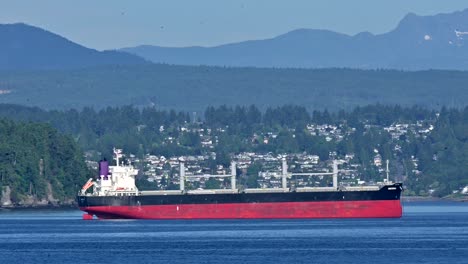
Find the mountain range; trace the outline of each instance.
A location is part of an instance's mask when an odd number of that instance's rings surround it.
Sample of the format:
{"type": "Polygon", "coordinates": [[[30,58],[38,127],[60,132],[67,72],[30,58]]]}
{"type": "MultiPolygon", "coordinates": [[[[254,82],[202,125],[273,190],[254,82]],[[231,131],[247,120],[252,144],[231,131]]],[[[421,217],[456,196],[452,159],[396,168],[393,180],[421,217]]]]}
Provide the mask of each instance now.
{"type": "Polygon", "coordinates": [[[127,65],[146,64],[150,62],[183,65],[196,65],[246,67],[302,68],[328,68],[332,67],[368,69],[393,69],[410,70],[443,69],[468,70],[468,9],[451,13],[428,16],[420,16],[410,13],[403,18],[394,30],[383,34],[374,35],[368,32],[363,32],[352,36],[327,30],[305,29],[298,29],[270,39],[245,41],[212,47],[188,47],[182,48],[151,46],[145,45],[115,50],[99,51],[79,45],[63,37],[43,29],[21,23],[15,24],[0,24],[0,70],[45,69],[57,69],[80,68],[107,65],[127,65]]]}
{"type": "Polygon", "coordinates": [[[142,64],[147,63],[144,59],[128,53],[117,51],[99,51],[84,47],[60,36],[40,28],[20,23],[17,24],[0,24],[0,70],[47,69],[59,69],[78,68],[103,65],[117,65],[142,64]]]}
{"type": "Polygon", "coordinates": [[[410,13],[403,18],[394,30],[387,33],[375,35],[365,32],[351,36],[327,30],[300,29],[269,39],[240,42],[212,47],[193,47],[179,48],[152,46],[146,45],[120,49],[123,51],[137,55],[153,62],[173,64],[188,65],[275,67],[322,68],[335,67],[341,67],[367,69],[375,69],[379,68],[412,70],[433,69],[449,69],[468,70],[468,9],[448,14],[440,14],[432,16],[420,16],[410,13]]]}

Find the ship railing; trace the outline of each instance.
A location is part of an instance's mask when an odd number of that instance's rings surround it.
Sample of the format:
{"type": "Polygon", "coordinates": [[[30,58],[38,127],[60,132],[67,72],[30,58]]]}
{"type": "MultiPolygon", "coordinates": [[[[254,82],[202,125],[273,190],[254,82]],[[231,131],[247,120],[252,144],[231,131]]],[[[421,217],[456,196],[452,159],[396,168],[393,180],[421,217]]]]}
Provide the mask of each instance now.
{"type": "Polygon", "coordinates": [[[247,188],[242,191],[245,193],[280,193],[289,192],[289,190],[287,187],[286,189],[282,188],[247,188]]]}
{"type": "Polygon", "coordinates": [[[182,191],[178,190],[150,190],[146,191],[140,191],[139,194],[142,195],[178,195],[182,194],[182,191]]]}
{"type": "Polygon", "coordinates": [[[110,195],[121,196],[136,196],[140,193],[139,192],[133,191],[117,191],[113,192],[109,192],[110,195]]]}
{"type": "Polygon", "coordinates": [[[160,190],[144,191],[140,191],[139,194],[142,195],[170,195],[191,194],[231,194],[240,192],[236,189],[237,190],[227,189],[205,189],[203,190],[187,190],[183,191],[179,190],[160,190]]]}
{"type": "Polygon", "coordinates": [[[206,189],[202,190],[187,190],[186,193],[189,194],[227,194],[238,193],[238,190],[236,189],[206,189]]]}
{"type": "Polygon", "coordinates": [[[338,190],[334,187],[299,187],[294,189],[296,190],[294,191],[299,192],[315,192],[332,191],[336,191],[338,190]]]}
{"type": "Polygon", "coordinates": [[[343,186],[339,188],[344,191],[373,191],[378,190],[382,187],[378,186],[351,186],[343,187],[343,186]]]}

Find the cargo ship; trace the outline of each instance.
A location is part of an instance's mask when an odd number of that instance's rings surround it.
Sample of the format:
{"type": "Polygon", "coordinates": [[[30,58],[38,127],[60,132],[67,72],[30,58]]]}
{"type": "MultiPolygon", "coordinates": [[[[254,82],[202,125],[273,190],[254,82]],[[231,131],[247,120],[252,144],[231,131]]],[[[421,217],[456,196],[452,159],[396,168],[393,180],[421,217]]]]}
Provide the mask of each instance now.
{"type": "Polygon", "coordinates": [[[282,163],[282,188],[270,188],[262,189],[254,188],[238,189],[236,185],[236,164],[231,163],[231,175],[199,175],[195,177],[231,177],[231,189],[205,190],[185,190],[185,180],[190,176],[185,175],[184,163],[180,161],[180,190],[139,191],[135,183],[135,178],[138,172],[132,165],[119,163],[123,155],[121,150],[114,149],[115,166],[109,166],[108,161],[99,161],[99,176],[96,180],[90,179],[85,183],[77,197],[77,202],[80,210],[84,211],[83,219],[234,219],[286,219],[321,218],[398,218],[402,216],[402,207],[400,201],[400,195],[403,189],[402,183],[393,183],[388,180],[388,162],[387,166],[387,180],[380,185],[348,187],[338,185],[338,163],[333,161],[333,171],[324,173],[289,173],[285,158],[282,163]],[[293,175],[308,176],[320,175],[333,177],[333,187],[312,187],[294,188],[287,182],[293,175]]]}

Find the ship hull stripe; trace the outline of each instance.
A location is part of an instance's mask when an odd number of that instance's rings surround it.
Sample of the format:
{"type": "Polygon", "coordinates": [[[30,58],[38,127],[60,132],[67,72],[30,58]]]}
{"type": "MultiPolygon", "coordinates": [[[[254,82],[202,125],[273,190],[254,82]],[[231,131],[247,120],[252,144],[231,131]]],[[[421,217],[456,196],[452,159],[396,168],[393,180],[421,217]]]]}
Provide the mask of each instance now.
{"type": "Polygon", "coordinates": [[[400,200],[374,200],[372,201],[331,201],[309,202],[284,202],[262,203],[234,203],[212,204],[181,204],[159,205],[109,206],[90,206],[80,207],[80,209],[96,216],[101,219],[290,219],[313,218],[398,218],[402,216],[402,209],[400,200]]]}

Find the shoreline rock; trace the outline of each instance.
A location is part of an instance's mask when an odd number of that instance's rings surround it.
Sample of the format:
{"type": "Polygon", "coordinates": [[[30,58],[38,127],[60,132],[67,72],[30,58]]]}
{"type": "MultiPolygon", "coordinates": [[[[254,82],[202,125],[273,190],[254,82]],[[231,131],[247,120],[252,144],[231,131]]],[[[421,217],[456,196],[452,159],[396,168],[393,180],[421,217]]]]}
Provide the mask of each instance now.
{"type": "Polygon", "coordinates": [[[0,207],[6,206],[10,206],[14,204],[12,203],[11,198],[11,190],[9,186],[3,186],[1,191],[0,202],[0,207]]]}
{"type": "Polygon", "coordinates": [[[63,208],[77,208],[77,204],[75,200],[73,199],[67,199],[63,201],[58,200],[50,201],[43,199],[39,200],[29,196],[27,198],[23,200],[18,203],[0,204],[0,210],[3,209],[46,209],[51,208],[49,209],[56,208],[58,209],[63,208]]]}
{"type": "Polygon", "coordinates": [[[32,205],[20,205],[16,204],[8,206],[0,206],[0,212],[3,210],[41,210],[45,209],[49,210],[56,209],[76,209],[78,208],[76,203],[62,203],[58,204],[54,204],[56,205],[51,204],[39,205],[38,204],[32,205]]]}

